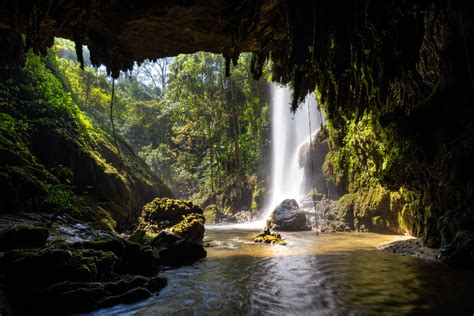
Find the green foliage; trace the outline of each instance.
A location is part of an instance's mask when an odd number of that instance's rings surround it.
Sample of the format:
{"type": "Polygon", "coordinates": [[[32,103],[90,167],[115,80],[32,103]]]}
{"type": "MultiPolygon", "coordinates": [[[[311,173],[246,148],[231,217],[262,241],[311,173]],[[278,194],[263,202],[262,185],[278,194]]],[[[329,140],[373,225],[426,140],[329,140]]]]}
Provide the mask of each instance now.
{"type": "Polygon", "coordinates": [[[2,139],[2,141],[9,142],[17,147],[21,151],[28,151],[27,142],[27,133],[30,127],[25,121],[13,118],[11,115],[4,113],[0,113],[0,136],[2,139]]]}
{"type": "Polygon", "coordinates": [[[31,77],[33,83],[34,83],[31,89],[41,94],[43,98],[39,99],[38,101],[41,105],[45,105],[52,108],[55,112],[62,116],[65,120],[73,118],[71,122],[73,128],[77,128],[86,133],[93,129],[92,125],[89,119],[84,115],[68,93],[64,89],[58,78],[51,73],[51,72],[46,66],[41,57],[30,52],[27,57],[25,64],[25,70],[31,77]]]}
{"type": "Polygon", "coordinates": [[[70,183],[73,176],[73,171],[68,167],[61,165],[59,165],[50,169],[50,172],[56,176],[61,183],[70,183]]]}
{"type": "MultiPolygon", "coordinates": [[[[252,56],[243,53],[238,64],[231,72],[231,80],[225,77],[225,68],[222,56],[205,53],[197,53],[154,62],[146,61],[127,75],[123,74],[116,80],[114,115],[117,133],[124,137],[144,160],[173,190],[177,195],[188,198],[202,196],[222,189],[229,184],[228,178],[244,178],[260,172],[258,166],[264,162],[269,146],[268,137],[270,124],[270,113],[265,83],[254,81],[249,72],[252,56]]],[[[103,128],[110,131],[109,111],[111,84],[104,72],[87,66],[82,72],[74,54],[74,46],[71,42],[59,39],[51,51],[50,62],[64,85],[71,91],[71,98],[103,128]]],[[[264,77],[268,78],[268,72],[263,72],[264,77]]]]}
{"type": "Polygon", "coordinates": [[[79,203],[77,200],[77,198],[69,186],[61,184],[47,184],[46,187],[47,196],[43,201],[43,209],[52,212],[60,213],[64,213],[72,215],[80,215],[80,210],[79,203]]]}

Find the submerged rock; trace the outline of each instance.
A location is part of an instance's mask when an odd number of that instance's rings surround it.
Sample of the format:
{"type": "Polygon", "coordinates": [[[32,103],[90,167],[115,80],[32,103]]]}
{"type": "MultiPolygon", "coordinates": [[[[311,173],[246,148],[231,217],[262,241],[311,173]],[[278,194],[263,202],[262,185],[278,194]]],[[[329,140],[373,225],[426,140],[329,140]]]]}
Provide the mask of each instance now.
{"type": "Polygon", "coordinates": [[[0,230],[0,251],[4,251],[9,250],[16,249],[39,248],[45,245],[49,235],[48,229],[41,227],[30,225],[25,224],[21,224],[0,230]]]}
{"type": "Polygon", "coordinates": [[[276,232],[271,233],[270,229],[269,228],[265,228],[263,232],[256,236],[254,240],[256,242],[265,243],[278,244],[282,245],[286,245],[288,244],[284,241],[283,241],[280,234],[276,232]]]}
{"type": "Polygon", "coordinates": [[[303,231],[310,230],[310,226],[309,228],[308,225],[305,213],[301,211],[299,207],[297,202],[293,199],[285,199],[281,204],[276,207],[271,216],[267,224],[267,227],[275,230],[286,231],[303,231]]]}

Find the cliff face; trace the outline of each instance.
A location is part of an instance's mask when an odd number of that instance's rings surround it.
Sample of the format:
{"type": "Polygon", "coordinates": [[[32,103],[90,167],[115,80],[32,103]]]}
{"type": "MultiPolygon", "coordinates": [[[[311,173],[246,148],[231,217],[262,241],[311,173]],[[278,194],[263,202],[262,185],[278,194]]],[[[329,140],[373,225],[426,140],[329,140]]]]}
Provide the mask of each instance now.
{"type": "Polygon", "coordinates": [[[62,214],[95,223],[99,227],[115,228],[137,219],[144,204],[159,196],[173,196],[169,190],[133,152],[126,143],[120,141],[123,163],[117,154],[110,135],[93,124],[91,120],[81,111],[66,92],[59,81],[46,66],[47,60],[30,54],[24,71],[11,73],[7,71],[1,72],[2,82],[0,86],[0,188],[1,194],[0,213],[39,212],[62,214]]]}

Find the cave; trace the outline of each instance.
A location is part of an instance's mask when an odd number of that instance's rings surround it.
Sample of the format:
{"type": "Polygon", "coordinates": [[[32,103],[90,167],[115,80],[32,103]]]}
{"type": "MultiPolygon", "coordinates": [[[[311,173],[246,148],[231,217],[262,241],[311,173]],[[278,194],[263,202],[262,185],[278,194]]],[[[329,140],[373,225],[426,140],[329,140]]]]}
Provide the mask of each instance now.
{"type": "MultiPolygon", "coordinates": [[[[247,57],[247,71],[262,99],[270,97],[261,91],[273,84],[288,86],[291,92],[285,105],[289,117],[306,108],[308,96],[314,96],[318,108],[320,129],[312,139],[310,122],[310,141],[298,152],[300,168],[304,169],[305,187],[315,210],[333,208],[340,226],[352,231],[411,235],[417,238],[419,246],[437,250],[437,259],[451,269],[474,269],[474,180],[474,2],[465,0],[411,1],[240,0],[132,1],[93,0],[27,1],[6,0],[0,6],[0,70],[1,85],[0,176],[2,199],[0,213],[7,218],[12,214],[30,214],[25,223],[35,222],[37,216],[59,206],[81,215],[76,218],[96,223],[98,229],[126,232],[139,223],[130,239],[142,241],[146,230],[153,229],[153,243],[161,243],[160,254],[175,266],[188,261],[178,253],[188,252],[204,258],[206,252],[195,245],[202,242],[205,227],[199,222],[209,211],[216,217],[226,215],[225,207],[240,210],[264,203],[265,186],[237,176],[218,194],[210,194],[200,201],[203,207],[169,200],[176,197],[163,177],[152,173],[123,135],[116,138],[112,110],[114,91],[110,100],[113,137],[90,130],[79,109],[72,111],[66,125],[61,127],[50,118],[60,117],[51,110],[34,109],[40,94],[49,95],[47,103],[63,102],[62,90],[73,89],[60,85],[35,92],[21,88],[59,76],[46,61],[42,71],[34,69],[32,60],[50,55],[58,37],[75,43],[75,59],[81,69],[105,68],[103,85],[121,83],[126,74],[135,71],[141,64],[179,55],[203,52],[217,54],[222,62],[225,75],[222,82],[240,76],[239,60],[247,57]],[[151,210],[169,207],[184,211],[182,221],[167,216],[155,218],[151,210]],[[160,233],[165,224],[148,224],[146,220],[170,222],[168,229],[182,237],[179,241],[160,233]],[[80,192],[85,196],[77,206],[65,205],[63,200],[80,192]],[[63,194],[63,176],[74,189],[63,194]],[[19,118],[30,123],[23,125],[12,119],[19,118]],[[89,135],[90,141],[79,138],[80,133],[89,135]],[[268,74],[269,84],[260,83],[268,74]]],[[[101,293],[102,301],[91,303],[90,310],[144,298],[162,282],[135,272],[149,269],[118,253],[138,253],[147,261],[148,248],[134,248],[132,242],[92,245],[84,241],[80,246],[65,245],[59,251],[72,250],[71,262],[111,247],[113,251],[108,258],[104,252],[94,258],[103,267],[112,262],[123,270],[119,274],[137,274],[124,291],[113,294],[119,286],[111,281],[102,289],[87,287],[91,292],[77,293],[65,286],[55,286],[53,298],[67,296],[75,312],[83,312],[77,300],[89,300],[94,290],[101,293]],[[131,289],[134,281],[144,293],[131,289]]],[[[209,150],[211,192],[218,184],[212,174],[240,167],[249,159],[239,152],[224,162],[221,171],[212,167],[220,152],[209,150]]],[[[11,262],[29,263],[18,251],[6,256],[6,267],[17,273],[11,262]]],[[[244,124],[230,116],[231,135],[244,124]]],[[[267,232],[259,237],[279,242],[280,234],[267,232]]],[[[232,80],[226,97],[234,98],[236,86],[232,80]]],[[[104,282],[97,272],[91,280],[104,282]]],[[[39,298],[32,294],[34,304],[41,306],[39,298]]],[[[46,259],[51,247],[40,252],[46,259]]],[[[352,309],[336,309],[331,312],[348,312],[352,309]]],[[[250,116],[264,116],[253,109],[250,116]]],[[[423,313],[428,311],[413,309],[410,313],[423,313]]],[[[56,226],[59,215],[51,215],[56,226]]],[[[239,138],[232,143],[238,150],[239,138]]]]}

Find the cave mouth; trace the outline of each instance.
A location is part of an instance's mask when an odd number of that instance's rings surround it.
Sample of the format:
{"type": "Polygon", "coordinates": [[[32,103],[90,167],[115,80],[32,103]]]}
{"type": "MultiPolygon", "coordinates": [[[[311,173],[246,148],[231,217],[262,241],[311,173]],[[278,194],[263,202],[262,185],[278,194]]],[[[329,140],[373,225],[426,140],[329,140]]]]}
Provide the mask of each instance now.
{"type": "Polygon", "coordinates": [[[162,2],[72,1],[21,2],[8,0],[0,6],[0,140],[0,247],[5,285],[13,310],[28,313],[19,294],[32,282],[25,295],[33,309],[44,310],[59,297],[66,297],[56,308],[61,312],[87,312],[126,302],[143,299],[161,290],[162,295],[152,305],[139,305],[150,314],[160,306],[171,312],[185,302],[184,311],[197,312],[227,304],[231,310],[241,303],[249,313],[273,306],[276,313],[336,306],[331,312],[373,312],[392,308],[387,298],[396,297],[400,307],[394,313],[473,310],[464,294],[472,292],[472,273],[454,268],[474,268],[474,196],[473,192],[474,96],[474,3],[466,0],[449,0],[437,2],[311,1],[166,1],[162,2]],[[220,277],[233,279],[240,275],[244,281],[235,283],[243,297],[219,296],[208,285],[233,294],[228,282],[215,282],[220,277]],[[357,304],[359,297],[344,285],[353,282],[367,292],[368,306],[357,304]],[[339,276],[322,297],[307,298],[335,273],[339,276]],[[434,274],[446,275],[452,283],[445,292],[432,292],[444,281],[434,274]],[[172,299],[175,279],[185,290],[177,301],[172,299]],[[410,275],[401,281],[388,263],[396,261],[401,267],[397,273],[410,275]],[[199,286],[182,278],[192,268],[199,286]],[[286,310],[278,300],[300,301],[286,310]],[[380,287],[382,295],[374,299],[369,286],[380,287]],[[373,279],[364,268],[373,259],[369,268],[378,273],[373,279]],[[391,252],[422,258],[391,257],[391,252]],[[396,234],[400,240],[380,247],[381,242],[392,241],[396,234]],[[262,269],[271,276],[248,273],[262,269]],[[260,235],[250,223],[259,223],[260,235]],[[435,295],[439,303],[426,303],[435,295]],[[256,292],[263,305],[254,303],[256,292]],[[267,291],[275,289],[276,301],[267,291]],[[403,288],[413,280],[416,287],[403,288]],[[208,274],[215,267],[215,280],[208,274]]]}

